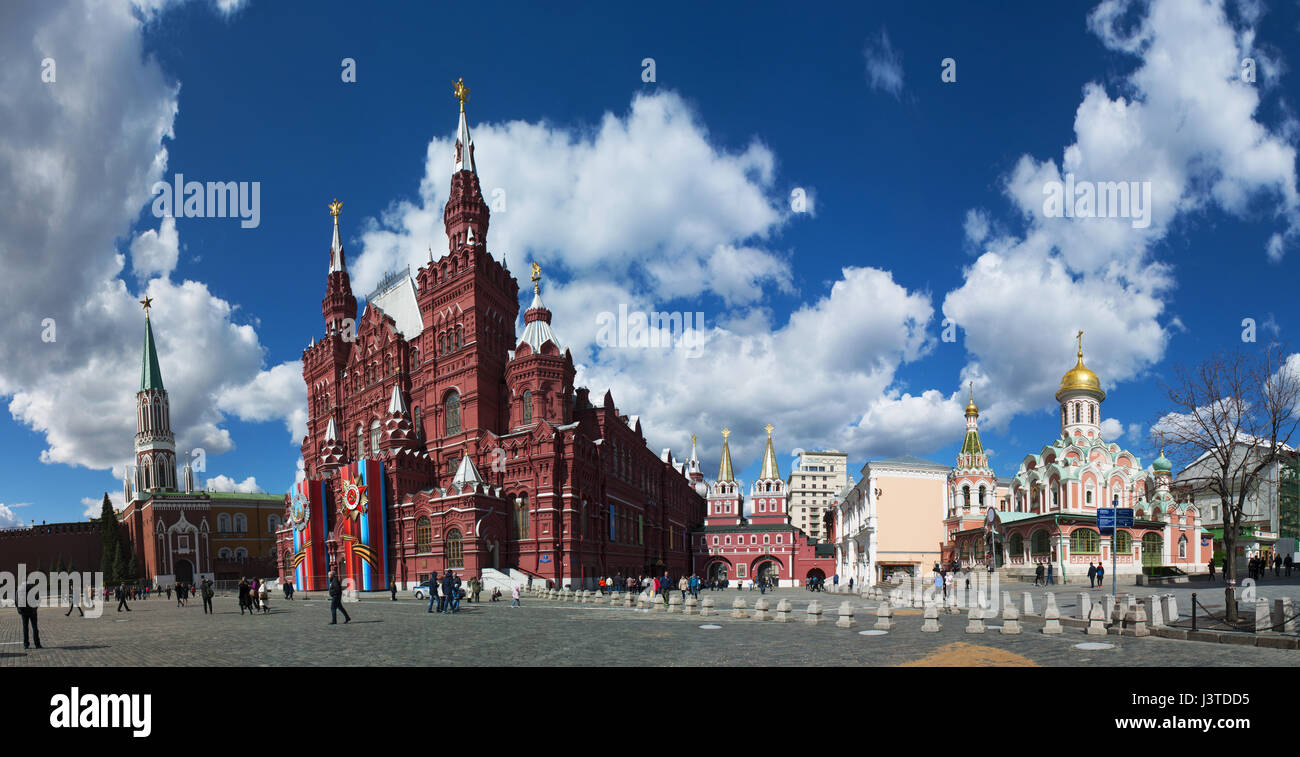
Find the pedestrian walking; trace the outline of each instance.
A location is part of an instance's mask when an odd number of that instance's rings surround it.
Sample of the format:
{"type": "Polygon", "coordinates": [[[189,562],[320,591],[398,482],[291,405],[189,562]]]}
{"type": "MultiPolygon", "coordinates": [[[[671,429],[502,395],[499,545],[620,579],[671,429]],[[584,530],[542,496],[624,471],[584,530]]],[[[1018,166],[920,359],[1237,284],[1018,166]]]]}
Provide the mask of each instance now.
{"type": "Polygon", "coordinates": [[[936,571],[932,582],[936,593],[937,594],[942,593],[945,599],[947,594],[944,590],[944,582],[942,574],[936,571]]]}
{"type": "Polygon", "coordinates": [[[342,612],[345,618],[344,624],[350,623],[350,616],[346,610],[342,605],[342,584],[338,577],[336,572],[330,571],[328,575],[328,581],[327,586],[330,599],[331,624],[337,624],[337,613],[342,612]]]}
{"type": "Polygon", "coordinates": [[[1088,570],[1088,577],[1090,584],[1090,588],[1094,588],[1097,574],[1097,569],[1095,565],[1090,562],[1088,570]]]}
{"type": "Polygon", "coordinates": [[[1284,559],[1285,574],[1287,577],[1291,577],[1291,573],[1294,563],[1293,557],[1289,552],[1284,559]]]}
{"type": "Polygon", "coordinates": [[[270,594],[268,585],[264,582],[260,586],[259,606],[263,614],[269,614],[270,610],[269,605],[269,598],[270,594]]]}
{"type": "Polygon", "coordinates": [[[430,577],[427,582],[427,587],[429,594],[429,600],[427,610],[428,614],[435,612],[435,605],[437,605],[437,610],[441,612],[441,605],[438,599],[439,578],[437,572],[435,571],[430,574],[430,577]]]}
{"type": "Polygon", "coordinates": [[[213,585],[210,579],[205,578],[202,582],[201,589],[201,594],[203,601],[204,614],[214,614],[212,599],[214,595],[213,585]]]}
{"type": "Polygon", "coordinates": [[[1034,586],[1038,586],[1042,583],[1044,575],[1044,567],[1041,562],[1036,565],[1035,569],[1034,586]]]}
{"type": "Polygon", "coordinates": [[[1212,557],[1208,564],[1208,571],[1209,581],[1214,584],[1215,580],[1215,563],[1212,557]]]}
{"type": "Polygon", "coordinates": [[[115,596],[118,601],[118,605],[117,610],[120,612],[124,610],[129,612],[130,608],[127,604],[127,594],[125,584],[119,584],[115,596]]]}
{"type": "MultiPolygon", "coordinates": [[[[520,588],[518,584],[515,584],[512,588],[512,600],[511,607],[521,607],[520,598],[520,588]]],[[[497,594],[499,595],[499,590],[497,590],[497,594]]]]}
{"type": "Polygon", "coordinates": [[[37,612],[40,599],[35,581],[29,581],[22,589],[23,596],[19,598],[18,611],[21,619],[23,636],[23,645],[24,649],[30,648],[29,637],[29,626],[31,637],[30,641],[34,641],[35,649],[42,649],[39,633],[37,612]]]}
{"type": "Polygon", "coordinates": [[[1097,583],[1097,587],[1102,587],[1104,584],[1104,576],[1105,572],[1103,564],[1099,561],[1097,565],[1096,576],[1097,583]]]}
{"type": "Polygon", "coordinates": [[[1049,562],[1047,565],[1046,576],[1046,585],[1054,585],[1053,564],[1049,562]]]}
{"type": "Polygon", "coordinates": [[[391,601],[397,601],[397,590],[398,592],[395,576],[390,577],[390,581],[391,601]]]}
{"type": "Polygon", "coordinates": [[[1281,573],[1281,569],[1283,561],[1280,555],[1274,554],[1274,565],[1275,577],[1280,577],[1281,573]]]}
{"type": "Polygon", "coordinates": [[[250,596],[251,590],[251,586],[246,578],[241,577],[238,586],[238,597],[241,616],[245,614],[246,609],[251,617],[253,609],[250,596]]]}
{"type": "Polygon", "coordinates": [[[80,598],[77,592],[76,593],[70,585],[67,594],[67,599],[69,603],[69,606],[65,617],[69,616],[74,608],[79,612],[79,617],[84,617],[84,611],[81,606],[80,602],[80,598]]]}

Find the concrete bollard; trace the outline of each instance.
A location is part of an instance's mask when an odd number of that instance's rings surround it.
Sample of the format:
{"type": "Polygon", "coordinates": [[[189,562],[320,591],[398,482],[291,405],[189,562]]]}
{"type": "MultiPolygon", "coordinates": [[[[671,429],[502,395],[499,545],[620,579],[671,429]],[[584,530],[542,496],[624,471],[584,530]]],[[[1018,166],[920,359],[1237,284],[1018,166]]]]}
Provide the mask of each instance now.
{"type": "Polygon", "coordinates": [[[711,616],[716,614],[714,607],[714,601],[712,597],[706,597],[701,602],[700,616],[711,616]]]}
{"type": "Polygon", "coordinates": [[[698,614],[698,600],[693,596],[688,596],[685,601],[683,611],[685,615],[693,615],[698,614]]]}
{"type": "Polygon", "coordinates": [[[978,606],[973,606],[969,609],[968,616],[968,622],[965,631],[968,634],[982,634],[986,632],[986,628],[983,621],[984,613],[982,608],[978,606]]]}
{"type": "Polygon", "coordinates": [[[1147,618],[1145,607],[1139,603],[1135,603],[1132,609],[1128,609],[1125,614],[1124,622],[1126,630],[1130,631],[1136,637],[1145,637],[1150,636],[1150,632],[1147,626],[1147,618]]]}
{"type": "Polygon", "coordinates": [[[636,596],[631,592],[629,592],[625,594],[624,593],[622,603],[624,607],[634,607],[636,603],[636,596]]]}
{"type": "Polygon", "coordinates": [[[1273,623],[1269,604],[1266,599],[1261,598],[1255,600],[1254,607],[1254,628],[1257,633],[1261,631],[1271,631],[1273,623]]]}
{"type": "Polygon", "coordinates": [[[823,608],[818,600],[812,600],[806,610],[805,624],[816,625],[822,621],[823,608]]]}
{"type": "Polygon", "coordinates": [[[1164,610],[1163,615],[1165,622],[1172,625],[1180,619],[1176,595],[1168,594],[1163,597],[1164,610]]]}
{"type": "Polygon", "coordinates": [[[944,612],[948,614],[954,614],[958,613],[957,595],[956,591],[950,591],[948,595],[944,599],[944,612]]]}
{"type": "Polygon", "coordinates": [[[783,598],[777,602],[775,621],[785,623],[792,622],[793,618],[791,617],[792,605],[789,600],[783,598]]]}
{"type": "Polygon", "coordinates": [[[622,603],[621,596],[619,592],[610,592],[610,600],[609,602],[610,606],[617,606],[622,603]]]}
{"type": "Polygon", "coordinates": [[[1163,617],[1162,599],[1154,594],[1143,599],[1143,607],[1146,612],[1150,626],[1161,626],[1165,625],[1163,617]]]}
{"type": "Polygon", "coordinates": [[[939,615],[939,607],[935,604],[928,604],[924,610],[924,621],[921,631],[932,633],[941,631],[941,626],[938,619],[939,615]]]}
{"type": "Polygon", "coordinates": [[[1097,604],[1092,606],[1089,617],[1089,623],[1086,632],[1089,635],[1106,635],[1107,631],[1105,621],[1106,616],[1105,609],[1102,604],[1097,604]]]}
{"type": "Polygon", "coordinates": [[[838,611],[838,618],[835,625],[840,628],[852,628],[856,626],[854,610],[851,601],[845,600],[840,605],[838,611]]]}
{"type": "Polygon", "coordinates": [[[1001,634],[1006,635],[1022,634],[1021,626],[1019,620],[1019,612],[1014,605],[1009,602],[1004,605],[1001,617],[1002,623],[1001,634]]]}
{"type": "Polygon", "coordinates": [[[667,603],[663,600],[666,598],[662,595],[658,596],[651,596],[650,598],[651,608],[652,612],[665,612],[668,608],[667,603]]]}
{"type": "Polygon", "coordinates": [[[683,602],[679,593],[674,593],[670,596],[667,611],[670,614],[681,614],[683,602]]]}
{"type": "Polygon", "coordinates": [[[1090,619],[1091,613],[1090,613],[1092,604],[1090,594],[1083,592],[1078,593],[1079,603],[1079,619],[1086,621],[1090,619]]]}
{"type": "Polygon", "coordinates": [[[755,603],[752,619],[758,621],[770,620],[772,617],[769,601],[764,597],[760,597],[755,603]]]}
{"type": "Polygon", "coordinates": [[[1292,633],[1296,631],[1296,622],[1294,616],[1292,598],[1275,598],[1272,607],[1272,630],[1279,632],[1292,633]]]}
{"type": "Polygon", "coordinates": [[[748,613],[746,609],[747,605],[744,599],[740,597],[736,597],[732,603],[732,608],[731,617],[739,619],[743,619],[748,617],[748,613]]]}
{"type": "Polygon", "coordinates": [[[893,609],[890,603],[886,601],[881,601],[876,611],[876,615],[877,619],[873,627],[876,630],[888,631],[893,629],[894,624],[893,617],[893,609]]]}
{"type": "Polygon", "coordinates": [[[1060,614],[1059,609],[1056,603],[1054,593],[1046,593],[1045,598],[1044,616],[1045,624],[1042,632],[1045,634],[1061,634],[1063,631],[1059,620],[1060,614]]]}
{"type": "Polygon", "coordinates": [[[1102,604],[1104,611],[1104,616],[1110,624],[1117,625],[1121,623],[1123,616],[1123,612],[1121,604],[1116,598],[1110,595],[1104,595],[1102,598],[1102,604]]]}
{"type": "Polygon", "coordinates": [[[1035,614],[1033,604],[1031,592],[1023,592],[1023,614],[1027,616],[1035,614]]]}

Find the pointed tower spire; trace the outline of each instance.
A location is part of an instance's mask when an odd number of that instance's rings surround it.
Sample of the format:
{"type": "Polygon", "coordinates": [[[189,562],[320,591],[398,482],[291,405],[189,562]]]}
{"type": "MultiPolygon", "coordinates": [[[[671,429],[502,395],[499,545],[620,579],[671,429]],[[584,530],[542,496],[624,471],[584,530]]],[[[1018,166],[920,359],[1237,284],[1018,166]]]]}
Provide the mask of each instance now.
{"type": "Polygon", "coordinates": [[[149,313],[152,302],[151,298],[147,297],[140,302],[144,308],[146,316],[146,326],[140,387],[138,391],[144,391],[150,389],[164,389],[149,313]]]}
{"type": "Polygon", "coordinates": [[[470,90],[464,85],[462,77],[454,84],[453,91],[460,104],[459,121],[456,142],[455,171],[465,170],[476,173],[476,167],[474,162],[472,137],[470,136],[465,109],[465,103],[469,100],[470,90]]]}
{"type": "Polygon", "coordinates": [[[719,473],[717,481],[722,482],[730,482],[734,481],[734,477],[733,468],[728,439],[730,433],[729,429],[725,428],[722,430],[723,442],[723,446],[719,473]]]}
{"type": "Polygon", "coordinates": [[[341,212],[342,203],[335,198],[329,206],[330,213],[333,218],[333,233],[330,252],[331,257],[329,273],[341,272],[345,270],[343,246],[340,239],[339,222],[338,218],[341,212]]]}
{"type": "Polygon", "coordinates": [[[402,396],[399,383],[395,383],[390,398],[388,409],[389,414],[393,416],[405,416],[408,412],[407,406],[402,396]]]}
{"type": "Polygon", "coordinates": [[[324,441],[327,443],[336,442],[338,441],[336,425],[333,416],[329,420],[326,431],[324,441]]]}
{"type": "Polygon", "coordinates": [[[778,464],[772,441],[772,432],[774,428],[770,423],[764,428],[767,432],[767,438],[761,470],[759,476],[760,479],[780,479],[778,464]]]}
{"type": "Polygon", "coordinates": [[[463,456],[452,482],[454,488],[460,489],[468,485],[473,486],[479,485],[484,483],[479,473],[471,460],[467,454],[463,454],[463,456]]]}

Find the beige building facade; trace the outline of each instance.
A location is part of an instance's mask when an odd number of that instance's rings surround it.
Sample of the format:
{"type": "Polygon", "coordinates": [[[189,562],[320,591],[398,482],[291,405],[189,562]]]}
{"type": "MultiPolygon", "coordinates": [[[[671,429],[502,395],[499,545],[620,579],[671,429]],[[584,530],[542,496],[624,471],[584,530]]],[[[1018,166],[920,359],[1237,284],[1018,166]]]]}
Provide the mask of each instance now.
{"type": "Polygon", "coordinates": [[[940,560],[944,537],[944,519],[950,509],[949,466],[910,456],[868,462],[863,468],[861,480],[849,490],[835,509],[836,561],[841,584],[851,577],[856,583],[885,581],[895,573],[916,576],[927,575],[940,560]]]}
{"type": "Polygon", "coordinates": [[[814,540],[828,540],[832,537],[828,532],[826,514],[832,513],[848,483],[847,468],[847,454],[832,450],[821,452],[801,452],[795,468],[787,480],[787,490],[789,494],[789,509],[792,524],[814,540]]]}

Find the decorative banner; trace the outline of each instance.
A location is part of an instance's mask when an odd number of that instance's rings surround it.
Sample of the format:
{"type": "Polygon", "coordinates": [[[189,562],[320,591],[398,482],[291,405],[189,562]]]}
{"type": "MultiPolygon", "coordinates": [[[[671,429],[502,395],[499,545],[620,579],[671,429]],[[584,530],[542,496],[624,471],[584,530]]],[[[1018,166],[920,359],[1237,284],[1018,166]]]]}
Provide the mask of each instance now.
{"type": "Polygon", "coordinates": [[[340,468],[341,501],[338,506],[339,515],[342,519],[340,528],[342,563],[340,567],[341,579],[346,583],[351,578],[351,587],[361,591],[382,590],[388,586],[389,576],[386,512],[387,494],[382,461],[364,459],[340,468]]]}
{"type": "Polygon", "coordinates": [[[320,591],[326,588],[327,576],[326,523],[325,490],[320,481],[306,480],[295,484],[291,492],[290,513],[294,554],[292,558],[295,588],[310,591],[320,591]]]}

